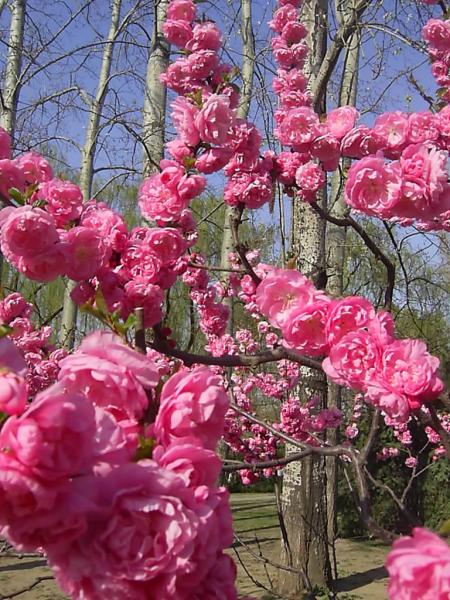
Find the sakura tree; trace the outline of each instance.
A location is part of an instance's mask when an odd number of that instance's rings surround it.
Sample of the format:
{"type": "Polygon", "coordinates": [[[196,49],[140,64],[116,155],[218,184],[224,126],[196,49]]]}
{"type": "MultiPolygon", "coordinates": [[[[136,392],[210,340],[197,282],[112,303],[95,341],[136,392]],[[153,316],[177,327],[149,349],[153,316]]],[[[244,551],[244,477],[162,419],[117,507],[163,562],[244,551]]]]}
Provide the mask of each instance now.
{"type": "MultiPolygon", "coordinates": [[[[51,327],[35,328],[31,319],[33,308],[19,293],[8,294],[0,303],[1,334],[0,531],[19,551],[43,550],[62,590],[73,599],[98,600],[106,598],[198,600],[237,599],[235,563],[225,551],[234,539],[227,490],[218,485],[220,472],[238,471],[245,484],[312,455],[337,458],[351,468],[356,482],[356,510],[370,532],[395,545],[387,560],[391,599],[442,599],[450,598],[450,550],[445,542],[432,532],[417,526],[410,537],[399,538],[379,525],[371,513],[367,465],[382,420],[406,447],[412,421],[425,430],[436,461],[450,456],[450,419],[443,409],[444,388],[438,362],[421,339],[399,339],[391,310],[394,297],[394,264],[361,224],[358,214],[427,231],[449,231],[450,193],[447,162],[450,137],[448,106],[436,112],[384,113],[370,126],[358,123],[359,113],[350,105],[319,115],[303,69],[308,52],[300,0],[280,0],[271,21],[273,55],[278,67],[272,85],[279,99],[274,133],[281,147],[278,153],[265,149],[259,127],[236,114],[239,103],[238,73],[221,60],[222,34],[216,23],[199,16],[193,0],[171,0],[163,28],[168,43],[180,50],[160,79],[176,97],[171,103],[171,118],[178,135],[168,144],[158,172],[143,180],[137,197],[144,224],[129,230],[122,216],[99,200],[85,202],[77,185],[55,177],[47,159],[30,151],[12,158],[9,135],[0,132],[0,246],[5,259],[25,277],[45,284],[63,275],[74,282],[72,300],[98,320],[99,329],[86,336],[72,354],[51,344],[51,327]],[[320,277],[309,278],[291,266],[262,263],[258,250],[241,241],[244,214],[270,204],[276,184],[297,203],[307,203],[320,219],[354,231],[387,271],[383,307],[359,295],[337,297],[326,291],[320,277]],[[231,209],[230,224],[234,248],[224,280],[218,280],[202,255],[196,251],[197,224],[189,205],[204,192],[208,174],[224,175],[223,199],[231,209]],[[188,290],[207,344],[199,355],[181,349],[163,319],[166,292],[181,282],[188,290]],[[305,403],[298,402],[306,367],[354,393],[350,416],[335,407],[324,407],[312,393],[305,403]],[[332,216],[318,199],[329,175],[337,170],[343,157],[352,161],[345,183],[344,199],[353,212],[345,217],[332,216]],[[259,417],[251,398],[254,390],[282,404],[279,417],[271,423],[259,417]],[[228,328],[230,297],[242,303],[254,328],[228,328]],[[373,412],[372,427],[362,450],[354,442],[363,410],[373,412]],[[242,460],[223,465],[215,450],[221,438],[242,460]],[[331,444],[326,433],[341,426],[345,440],[331,444]],[[272,373],[257,370],[263,364],[273,364],[272,373]],[[285,453],[287,443],[298,451],[285,453]]],[[[424,30],[437,81],[447,89],[450,48],[450,28],[446,20],[430,19],[424,30]]],[[[312,593],[307,573],[300,572],[306,589],[312,593]]],[[[355,7],[353,31],[363,4],[355,7]]],[[[389,447],[378,458],[389,459],[389,447]]],[[[414,455],[407,459],[414,470],[414,455]]]]}

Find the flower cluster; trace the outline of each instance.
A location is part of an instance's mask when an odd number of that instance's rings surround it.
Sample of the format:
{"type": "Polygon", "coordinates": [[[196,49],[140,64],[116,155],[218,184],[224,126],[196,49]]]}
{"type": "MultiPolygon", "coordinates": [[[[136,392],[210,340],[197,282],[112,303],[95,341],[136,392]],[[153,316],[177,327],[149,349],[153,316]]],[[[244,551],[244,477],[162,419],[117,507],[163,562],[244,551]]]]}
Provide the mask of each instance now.
{"type": "Polygon", "coordinates": [[[394,336],[394,323],[391,315],[383,310],[377,313],[369,301],[361,297],[348,297],[341,299],[333,299],[317,288],[305,277],[295,270],[272,269],[256,289],[255,300],[260,311],[272,325],[281,329],[284,345],[298,353],[313,357],[325,357],[322,364],[325,372],[336,383],[364,392],[366,400],[384,410],[387,415],[399,421],[407,420],[411,412],[436,399],[443,389],[443,384],[438,375],[439,359],[428,353],[424,342],[410,339],[396,340],[394,336]]]}
{"type": "MultiPolygon", "coordinates": [[[[6,326],[8,333],[9,340],[3,339],[2,343],[11,345],[11,340],[26,364],[25,378],[28,385],[27,393],[20,401],[14,414],[20,414],[25,406],[25,401],[28,395],[32,396],[37,392],[46,388],[56,381],[59,369],[59,363],[66,355],[65,350],[56,347],[51,343],[52,329],[48,325],[36,329],[30,318],[34,305],[28,304],[20,293],[12,293],[0,301],[0,325],[6,326]]],[[[12,415],[12,413],[4,404],[0,410],[12,415]]],[[[5,385],[8,378],[5,374],[1,382],[5,385]]]]}
{"type": "Polygon", "coordinates": [[[434,77],[442,92],[441,99],[445,101],[450,101],[450,77],[449,73],[450,65],[450,23],[446,20],[431,18],[425,25],[422,32],[422,36],[428,44],[428,50],[432,65],[431,69],[434,77]]]}
{"type": "MultiPolygon", "coordinates": [[[[215,484],[221,466],[214,449],[223,429],[228,400],[220,379],[205,367],[180,371],[168,379],[162,389],[156,421],[150,428],[140,418],[155,400],[160,371],[151,359],[132,350],[116,336],[107,332],[96,332],[86,337],[77,351],[61,361],[57,382],[37,394],[31,403],[25,408],[26,384],[23,377],[25,362],[11,340],[2,339],[0,345],[1,361],[10,390],[12,415],[0,431],[0,532],[20,550],[44,549],[60,587],[72,598],[99,600],[109,594],[114,597],[194,599],[237,598],[234,586],[235,565],[222,551],[232,542],[231,515],[226,491],[215,484]]],[[[2,382],[2,400],[6,398],[6,383],[2,382]]]]}
{"type": "Polygon", "coordinates": [[[140,194],[140,205],[144,216],[160,221],[171,221],[186,207],[190,194],[198,195],[206,183],[204,175],[223,169],[228,179],[224,192],[224,201],[234,207],[240,202],[250,209],[257,209],[272,198],[272,173],[273,163],[270,153],[260,159],[261,136],[253,124],[236,116],[238,95],[232,82],[233,70],[231,66],[220,62],[219,55],[222,44],[221,33],[211,21],[196,21],[196,9],[193,2],[171,2],[163,31],[168,41],[183,50],[183,55],[170,65],[161,80],[180,96],[172,103],[172,117],[178,136],[167,145],[173,161],[164,161],[163,172],[152,177],[143,184],[140,194]],[[170,165],[182,175],[181,181],[173,172],[166,171],[166,164],[170,165]],[[187,195],[179,186],[187,189],[187,195]]]}
{"type": "MultiPolygon", "coordinates": [[[[368,156],[354,163],[350,169],[345,189],[345,197],[348,204],[353,208],[368,215],[397,221],[404,225],[414,224],[415,220],[422,229],[450,228],[450,187],[448,183],[447,162],[447,153],[428,142],[408,145],[402,152],[399,160],[386,163],[381,155],[368,156]]],[[[447,115],[441,115],[442,120],[447,115]]]]}

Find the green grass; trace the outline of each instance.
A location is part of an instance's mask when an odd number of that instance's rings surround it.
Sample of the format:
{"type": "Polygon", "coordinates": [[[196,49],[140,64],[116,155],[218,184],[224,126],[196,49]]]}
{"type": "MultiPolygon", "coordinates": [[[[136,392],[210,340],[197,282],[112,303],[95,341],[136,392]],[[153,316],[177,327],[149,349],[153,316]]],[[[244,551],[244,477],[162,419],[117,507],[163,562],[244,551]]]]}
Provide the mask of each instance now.
{"type": "Polygon", "coordinates": [[[238,535],[242,534],[246,537],[253,537],[257,534],[266,537],[266,534],[273,535],[278,528],[278,518],[276,512],[275,498],[270,494],[233,494],[231,498],[231,504],[233,516],[234,527],[238,535]]]}

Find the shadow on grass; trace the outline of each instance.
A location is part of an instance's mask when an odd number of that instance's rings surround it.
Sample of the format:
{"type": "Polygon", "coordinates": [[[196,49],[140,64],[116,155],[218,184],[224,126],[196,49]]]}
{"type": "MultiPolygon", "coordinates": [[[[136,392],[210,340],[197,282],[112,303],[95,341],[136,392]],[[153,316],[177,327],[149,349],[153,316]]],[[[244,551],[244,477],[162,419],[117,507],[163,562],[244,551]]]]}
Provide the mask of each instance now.
{"type": "MultiPolygon", "coordinates": [[[[249,539],[243,539],[244,544],[249,546],[257,544],[261,544],[261,543],[278,541],[280,537],[260,537],[262,538],[254,539],[255,538],[249,539]]],[[[238,548],[243,546],[240,542],[236,541],[229,547],[234,548],[238,548]]]]}
{"type": "Polygon", "coordinates": [[[335,590],[338,592],[346,592],[354,590],[365,585],[367,585],[375,581],[387,578],[388,574],[386,570],[383,566],[381,566],[366,571],[357,573],[337,579],[335,583],[335,590]]]}
{"type": "Polygon", "coordinates": [[[41,559],[39,560],[23,562],[17,562],[12,564],[2,565],[0,567],[0,572],[11,571],[26,570],[35,568],[40,567],[46,567],[47,563],[45,559],[41,559]]]}
{"type": "Polygon", "coordinates": [[[248,504],[242,505],[231,505],[232,511],[232,513],[234,513],[242,511],[246,511],[255,509],[268,508],[275,503],[269,503],[265,502],[263,503],[248,504]]]}

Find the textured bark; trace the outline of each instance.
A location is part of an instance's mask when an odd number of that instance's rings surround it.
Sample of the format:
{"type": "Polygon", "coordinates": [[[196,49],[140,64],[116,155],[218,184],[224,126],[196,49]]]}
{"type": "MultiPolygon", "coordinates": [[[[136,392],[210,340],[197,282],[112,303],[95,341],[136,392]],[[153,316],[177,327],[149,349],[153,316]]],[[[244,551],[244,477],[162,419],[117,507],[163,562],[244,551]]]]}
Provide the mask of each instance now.
{"type": "Polygon", "coordinates": [[[166,100],[167,92],[166,87],[160,82],[160,75],[168,68],[170,55],[170,48],[162,33],[162,25],[164,21],[169,0],[154,0],[154,17],[152,41],[152,45],[147,67],[146,81],[143,114],[143,132],[142,136],[143,152],[143,173],[145,177],[159,170],[159,162],[164,156],[165,130],[166,100]]]}
{"type": "MultiPolygon", "coordinates": [[[[111,7],[111,22],[103,53],[96,93],[90,105],[85,141],[81,154],[80,180],[79,184],[85,201],[90,200],[93,179],[95,155],[99,132],[100,121],[109,84],[114,47],[115,41],[120,30],[120,16],[122,0],[114,0],[111,7]]],[[[60,335],[60,343],[67,349],[73,349],[75,340],[77,313],[77,307],[69,296],[76,284],[72,281],[67,281],[64,296],[60,335]]]]}
{"type": "MultiPolygon", "coordinates": [[[[252,87],[254,74],[255,56],[255,42],[252,24],[252,11],[251,0],[241,0],[241,28],[243,45],[241,75],[242,79],[242,85],[240,103],[237,113],[238,117],[245,119],[248,117],[252,93],[252,87]]],[[[230,219],[232,211],[232,207],[226,206],[225,208],[221,254],[221,268],[230,268],[228,257],[229,253],[233,250],[233,245],[230,224],[230,219]]]]}
{"type": "MultiPolygon", "coordinates": [[[[327,531],[326,478],[325,459],[321,457],[309,457],[299,462],[287,465],[284,470],[282,503],[289,544],[288,550],[283,543],[284,562],[288,563],[289,551],[292,558],[292,565],[303,571],[305,575],[288,572],[279,573],[278,591],[290,598],[303,598],[308,587],[313,586],[329,587],[331,583],[331,572],[327,531]]],[[[300,271],[311,278],[319,285],[325,272],[325,224],[307,204],[293,199],[291,238],[291,252],[296,259],[297,267],[300,271]]],[[[313,94],[315,89],[315,79],[326,51],[328,2],[324,0],[310,0],[303,5],[302,20],[310,33],[307,40],[310,50],[309,63],[305,68],[313,94]]],[[[326,407],[326,381],[323,375],[302,367],[302,385],[299,391],[300,402],[307,400],[313,395],[319,396],[321,406],[326,407]]],[[[286,454],[299,450],[287,444],[286,454]]],[[[326,205],[326,189],[320,200],[322,204],[326,205]]],[[[319,112],[325,112],[325,106],[323,102],[318,108],[319,112]]]]}
{"type": "Polygon", "coordinates": [[[12,139],[14,139],[17,106],[20,90],[20,81],[23,47],[24,26],[26,7],[26,0],[14,0],[11,5],[11,20],[5,71],[4,82],[2,93],[2,103],[1,126],[10,134],[12,139]]]}
{"type": "MultiPolygon", "coordinates": [[[[345,262],[346,228],[329,223],[327,229],[327,291],[334,297],[341,296],[343,292],[343,275],[345,262]]],[[[339,106],[355,105],[357,93],[359,60],[360,38],[358,29],[349,39],[345,50],[344,63],[339,96],[339,106]]],[[[334,576],[337,577],[334,544],[337,534],[337,487],[339,462],[334,456],[326,458],[327,468],[328,537],[333,553],[334,576]]],[[[347,216],[348,209],[343,196],[343,187],[340,173],[336,170],[331,179],[329,212],[339,218],[347,216]]],[[[342,402],[342,388],[329,381],[328,390],[328,407],[334,406],[340,409],[342,402]]],[[[338,2],[336,7],[341,26],[351,17],[351,3],[338,2]]],[[[327,434],[327,439],[332,446],[339,442],[338,430],[331,429],[327,434]]],[[[349,159],[342,159],[342,170],[345,171],[350,165],[349,159]]]]}

